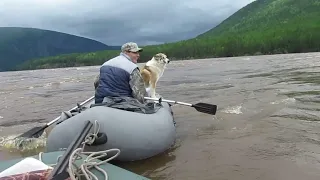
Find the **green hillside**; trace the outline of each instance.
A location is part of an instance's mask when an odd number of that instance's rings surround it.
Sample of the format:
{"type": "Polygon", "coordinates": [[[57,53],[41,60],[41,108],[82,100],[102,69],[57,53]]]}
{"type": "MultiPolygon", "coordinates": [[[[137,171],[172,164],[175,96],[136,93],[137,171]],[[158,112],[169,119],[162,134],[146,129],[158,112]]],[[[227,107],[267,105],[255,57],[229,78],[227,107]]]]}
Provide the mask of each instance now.
{"type": "Polygon", "coordinates": [[[108,46],[100,42],[85,38],[68,34],[53,31],[30,28],[8,27],[0,27],[0,71],[4,71],[14,69],[16,65],[20,64],[25,61],[34,58],[53,56],[61,54],[66,54],[78,52],[89,52],[101,50],[115,49],[115,48],[119,49],[119,47],[108,46]]]}
{"type": "MultiPolygon", "coordinates": [[[[238,11],[222,22],[214,28],[192,39],[166,44],[150,46],[146,46],[144,51],[141,55],[141,61],[143,62],[148,60],[155,54],[159,52],[164,52],[172,59],[187,59],[198,58],[221,57],[283,53],[292,53],[320,51],[320,0],[259,0],[251,3],[238,11]]],[[[109,58],[119,53],[119,51],[102,51],[86,54],[77,54],[39,59],[25,63],[20,69],[29,69],[53,67],[78,66],[87,65],[99,65],[107,58],[109,58]]]]}

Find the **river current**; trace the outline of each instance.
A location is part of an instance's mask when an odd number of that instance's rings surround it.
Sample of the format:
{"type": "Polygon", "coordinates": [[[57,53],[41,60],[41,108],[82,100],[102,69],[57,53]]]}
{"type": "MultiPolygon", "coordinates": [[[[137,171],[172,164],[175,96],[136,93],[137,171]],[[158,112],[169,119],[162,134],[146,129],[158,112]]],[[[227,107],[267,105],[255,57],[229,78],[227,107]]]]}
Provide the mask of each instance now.
{"type": "MultiPolygon", "coordinates": [[[[188,179],[207,180],[216,180],[235,179],[239,180],[302,179],[320,179],[320,63],[320,53],[305,53],[297,54],[273,55],[207,59],[170,62],[163,76],[158,84],[157,92],[167,99],[191,103],[204,102],[218,105],[218,113],[214,116],[201,113],[190,107],[179,105],[172,106],[177,124],[177,139],[175,145],[168,151],[158,156],[142,161],[118,164],[122,167],[152,179],[184,180],[188,179]]],[[[60,115],[62,111],[68,110],[90,97],[94,94],[93,79],[98,72],[99,66],[8,72],[0,72],[0,132],[1,140],[0,161],[39,153],[45,145],[45,139],[34,140],[25,147],[18,149],[12,141],[12,137],[33,127],[43,125],[60,115]]]]}

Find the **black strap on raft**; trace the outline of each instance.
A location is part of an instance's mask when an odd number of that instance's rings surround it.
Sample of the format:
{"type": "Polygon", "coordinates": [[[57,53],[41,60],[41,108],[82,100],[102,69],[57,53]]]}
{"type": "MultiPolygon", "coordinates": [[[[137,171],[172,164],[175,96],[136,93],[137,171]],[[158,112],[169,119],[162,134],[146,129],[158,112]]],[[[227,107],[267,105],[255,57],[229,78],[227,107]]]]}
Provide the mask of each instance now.
{"type": "Polygon", "coordinates": [[[68,172],[65,170],[67,170],[69,158],[73,151],[78,148],[85,139],[86,137],[93,125],[90,121],[86,121],[84,126],[83,128],[74,139],[68,147],[64,154],[63,155],[58,162],[57,166],[56,166],[50,174],[48,178],[50,180],[58,180],[67,179],[69,176],[68,172]]]}
{"type": "Polygon", "coordinates": [[[97,136],[92,144],[88,144],[88,146],[96,146],[101,145],[107,143],[108,139],[107,135],[104,133],[99,132],[97,135],[97,136]]]}

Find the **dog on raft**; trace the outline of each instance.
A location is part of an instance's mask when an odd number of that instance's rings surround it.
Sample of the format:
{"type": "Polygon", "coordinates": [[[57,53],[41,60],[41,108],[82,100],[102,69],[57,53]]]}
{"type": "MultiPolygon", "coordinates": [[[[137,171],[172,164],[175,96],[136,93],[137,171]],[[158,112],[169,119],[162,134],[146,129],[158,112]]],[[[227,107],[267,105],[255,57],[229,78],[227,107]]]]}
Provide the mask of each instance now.
{"type": "MultiPolygon", "coordinates": [[[[144,65],[140,68],[140,72],[142,76],[146,89],[147,92],[149,97],[153,98],[157,98],[156,95],[156,86],[159,80],[163,75],[164,72],[167,65],[170,61],[165,53],[159,53],[155,55],[154,55],[151,60],[147,61],[145,65],[144,65]]],[[[99,80],[100,75],[97,75],[94,80],[94,86],[95,90],[98,86],[99,80]]]]}
{"type": "Polygon", "coordinates": [[[155,55],[154,55],[151,60],[150,60],[143,66],[142,67],[140,72],[144,81],[147,93],[148,93],[149,97],[153,98],[157,98],[156,95],[156,87],[159,80],[163,75],[164,72],[167,65],[170,61],[165,53],[159,53],[155,55]]]}

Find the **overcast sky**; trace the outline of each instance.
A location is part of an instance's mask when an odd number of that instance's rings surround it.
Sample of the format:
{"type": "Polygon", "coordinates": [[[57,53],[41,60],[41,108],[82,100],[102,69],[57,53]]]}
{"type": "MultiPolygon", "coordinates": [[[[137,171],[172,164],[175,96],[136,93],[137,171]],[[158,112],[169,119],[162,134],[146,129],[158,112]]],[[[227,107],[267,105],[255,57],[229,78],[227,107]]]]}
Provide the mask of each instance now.
{"type": "Polygon", "coordinates": [[[128,41],[134,41],[141,45],[155,44],[167,42],[171,42],[191,38],[212,28],[236,11],[255,0],[153,0],[54,0],[0,0],[0,26],[34,27],[37,28],[53,30],[86,37],[94,39],[109,45],[120,45],[128,41]]]}

